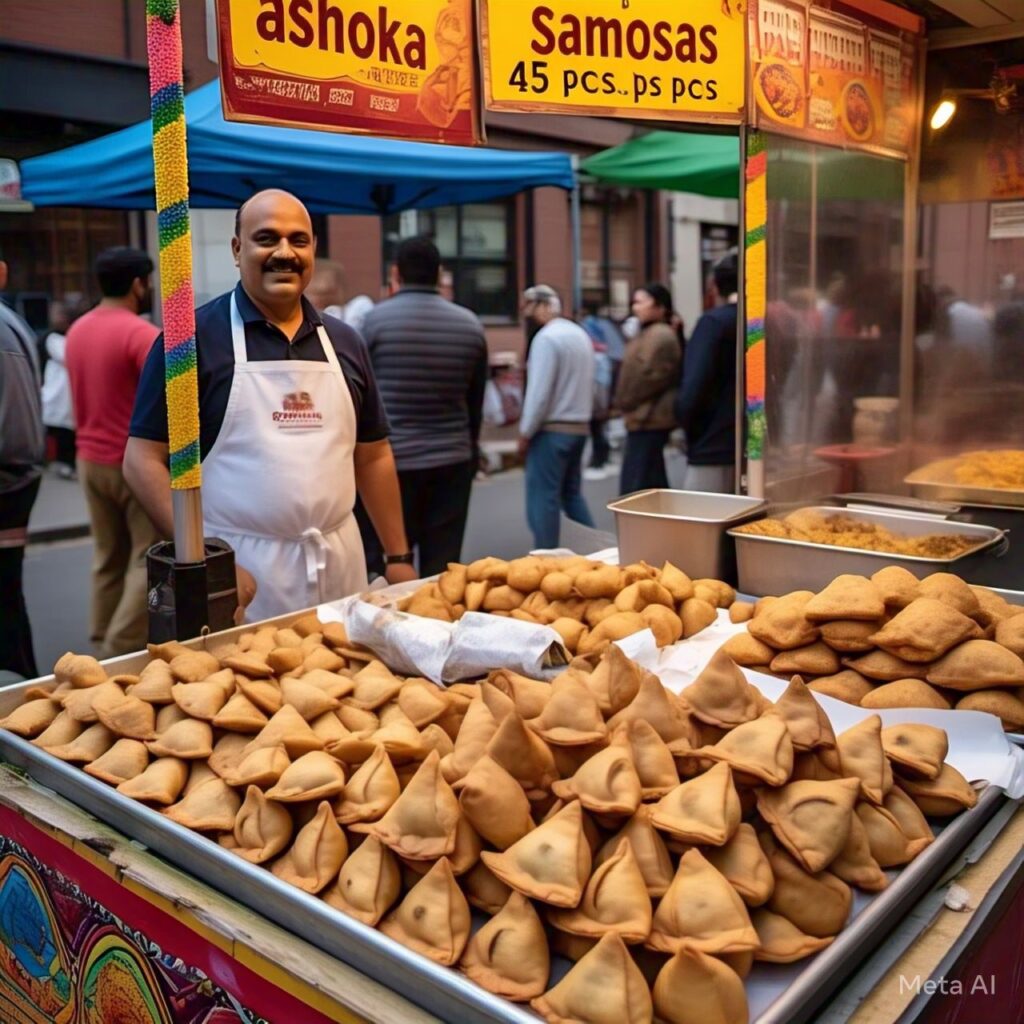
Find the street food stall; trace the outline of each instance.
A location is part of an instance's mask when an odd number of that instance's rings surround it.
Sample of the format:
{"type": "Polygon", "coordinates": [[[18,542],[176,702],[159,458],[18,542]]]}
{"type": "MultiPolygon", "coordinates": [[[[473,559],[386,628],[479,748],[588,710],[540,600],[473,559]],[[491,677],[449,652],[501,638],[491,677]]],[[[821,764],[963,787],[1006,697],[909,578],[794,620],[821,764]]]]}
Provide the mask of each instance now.
{"type": "MultiPolygon", "coordinates": [[[[410,1021],[757,1022],[1014,1019],[1024,1001],[1017,952],[1024,874],[1024,592],[980,586],[979,569],[1013,543],[999,526],[862,509],[870,497],[847,494],[845,509],[809,498],[864,486],[869,464],[884,491],[906,451],[913,277],[923,21],[891,3],[697,2],[683,25],[667,3],[521,6],[491,0],[480,7],[487,104],[496,110],[588,112],[715,125],[739,132],[745,228],[746,497],[652,492],[617,502],[618,547],[600,553],[548,552],[450,565],[439,577],[356,596],[263,622],[176,638],[106,663],[69,651],[47,676],[0,692],[0,1018],[28,1022],[410,1021]],[[900,282],[889,297],[869,285],[851,307],[837,248],[842,241],[900,282]],[[839,355],[821,341],[824,322],[852,332],[839,355]]],[[[480,137],[471,6],[447,0],[427,34],[414,19],[336,10],[317,47],[345,61],[398,54],[408,69],[363,76],[319,53],[311,85],[287,46],[308,49],[318,38],[301,5],[270,5],[249,30],[244,2],[221,4],[225,113],[230,118],[467,142],[480,137]]],[[[194,335],[178,297],[188,292],[186,106],[173,59],[177,4],[150,0],[153,77],[157,202],[161,215],[165,310],[179,317],[167,343],[183,358],[168,382],[176,504],[175,572],[203,561],[200,465],[194,449],[194,335]]],[[[990,458],[972,457],[948,470],[962,488],[993,484],[990,458]]],[[[187,583],[177,596],[202,609],[206,589],[187,583]]],[[[996,483],[1013,470],[996,458],[996,483]]]]}

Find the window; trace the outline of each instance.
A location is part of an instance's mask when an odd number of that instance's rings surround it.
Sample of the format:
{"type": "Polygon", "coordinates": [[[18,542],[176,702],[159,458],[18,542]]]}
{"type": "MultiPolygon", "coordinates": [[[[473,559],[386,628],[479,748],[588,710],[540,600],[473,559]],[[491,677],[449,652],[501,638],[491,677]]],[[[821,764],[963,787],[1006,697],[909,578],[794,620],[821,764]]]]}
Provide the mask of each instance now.
{"type": "Polygon", "coordinates": [[[0,244],[10,271],[7,292],[12,306],[24,315],[34,329],[46,328],[49,301],[71,294],[81,294],[92,300],[100,297],[93,267],[98,253],[111,246],[129,244],[128,217],[123,211],[53,207],[40,209],[30,213],[0,213],[0,244]]]}
{"type": "Polygon", "coordinates": [[[644,268],[642,264],[643,212],[641,195],[633,190],[586,185],[582,193],[581,216],[581,272],[584,307],[604,311],[613,318],[621,320],[629,316],[632,290],[644,281],[644,268]]]}
{"type": "Polygon", "coordinates": [[[452,296],[456,302],[474,311],[483,321],[494,323],[514,320],[517,316],[518,294],[515,255],[515,200],[503,201],[405,212],[385,218],[383,252],[385,266],[394,260],[399,241],[419,234],[432,238],[441,253],[443,268],[452,275],[452,296]]]}

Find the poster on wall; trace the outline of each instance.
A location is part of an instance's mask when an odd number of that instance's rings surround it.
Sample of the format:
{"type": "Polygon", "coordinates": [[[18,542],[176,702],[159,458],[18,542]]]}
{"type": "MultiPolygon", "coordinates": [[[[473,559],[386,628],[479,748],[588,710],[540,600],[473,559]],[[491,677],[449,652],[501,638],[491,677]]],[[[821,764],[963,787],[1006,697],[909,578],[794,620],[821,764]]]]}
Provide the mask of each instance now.
{"type": "Polygon", "coordinates": [[[745,0],[625,0],[481,0],[481,34],[483,43],[486,102],[490,110],[652,118],[686,121],[740,123],[745,101],[745,0]]]}
{"type": "Polygon", "coordinates": [[[371,3],[364,0],[217,0],[219,45],[223,110],[227,120],[355,133],[368,133],[422,141],[468,145],[483,141],[476,82],[473,0],[389,0],[371,3]]]}
{"type": "Polygon", "coordinates": [[[752,121],[761,128],[815,142],[874,151],[905,158],[914,144],[917,113],[917,71],[922,43],[922,19],[881,0],[749,0],[749,32],[752,121]]]}

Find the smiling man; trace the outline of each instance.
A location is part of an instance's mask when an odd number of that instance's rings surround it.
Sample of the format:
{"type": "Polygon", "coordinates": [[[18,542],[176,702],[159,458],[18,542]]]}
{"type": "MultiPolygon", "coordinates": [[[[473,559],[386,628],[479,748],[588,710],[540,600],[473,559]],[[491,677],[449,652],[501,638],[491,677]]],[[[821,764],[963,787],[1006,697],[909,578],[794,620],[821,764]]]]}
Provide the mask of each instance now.
{"type": "MultiPolygon", "coordinates": [[[[331,316],[321,316],[302,295],[314,269],[315,239],[308,211],[296,197],[282,190],[265,190],[249,198],[238,211],[232,249],[241,280],[234,290],[197,309],[196,317],[205,534],[224,538],[234,549],[239,570],[239,600],[251,622],[341,597],[366,586],[365,558],[352,507],[359,492],[385,548],[388,580],[393,583],[415,577],[404,530],[398,481],[384,411],[364,347],[355,331],[331,316]]],[[[169,480],[163,337],[154,343],[140,381],[124,464],[125,478],[162,533],[171,537],[173,526],[169,480]]]]}

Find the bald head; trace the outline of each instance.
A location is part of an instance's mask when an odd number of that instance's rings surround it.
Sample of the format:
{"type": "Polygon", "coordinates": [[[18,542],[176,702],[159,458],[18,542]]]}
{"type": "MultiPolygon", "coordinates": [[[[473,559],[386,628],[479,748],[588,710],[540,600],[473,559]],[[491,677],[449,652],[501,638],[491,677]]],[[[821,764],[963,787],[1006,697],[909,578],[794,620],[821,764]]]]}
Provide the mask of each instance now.
{"type": "Polygon", "coordinates": [[[262,190],[252,195],[240,205],[236,211],[234,229],[235,237],[239,237],[242,229],[243,218],[245,211],[255,204],[257,209],[264,203],[289,203],[294,204],[303,211],[310,223],[310,230],[312,230],[312,222],[307,209],[300,199],[293,194],[285,190],[274,188],[262,190]]]}
{"type": "Polygon", "coordinates": [[[309,211],[297,197],[281,189],[267,189],[254,194],[238,209],[232,249],[243,287],[251,299],[272,320],[284,322],[292,318],[300,306],[302,293],[309,281],[314,268],[315,238],[309,211]]]}

